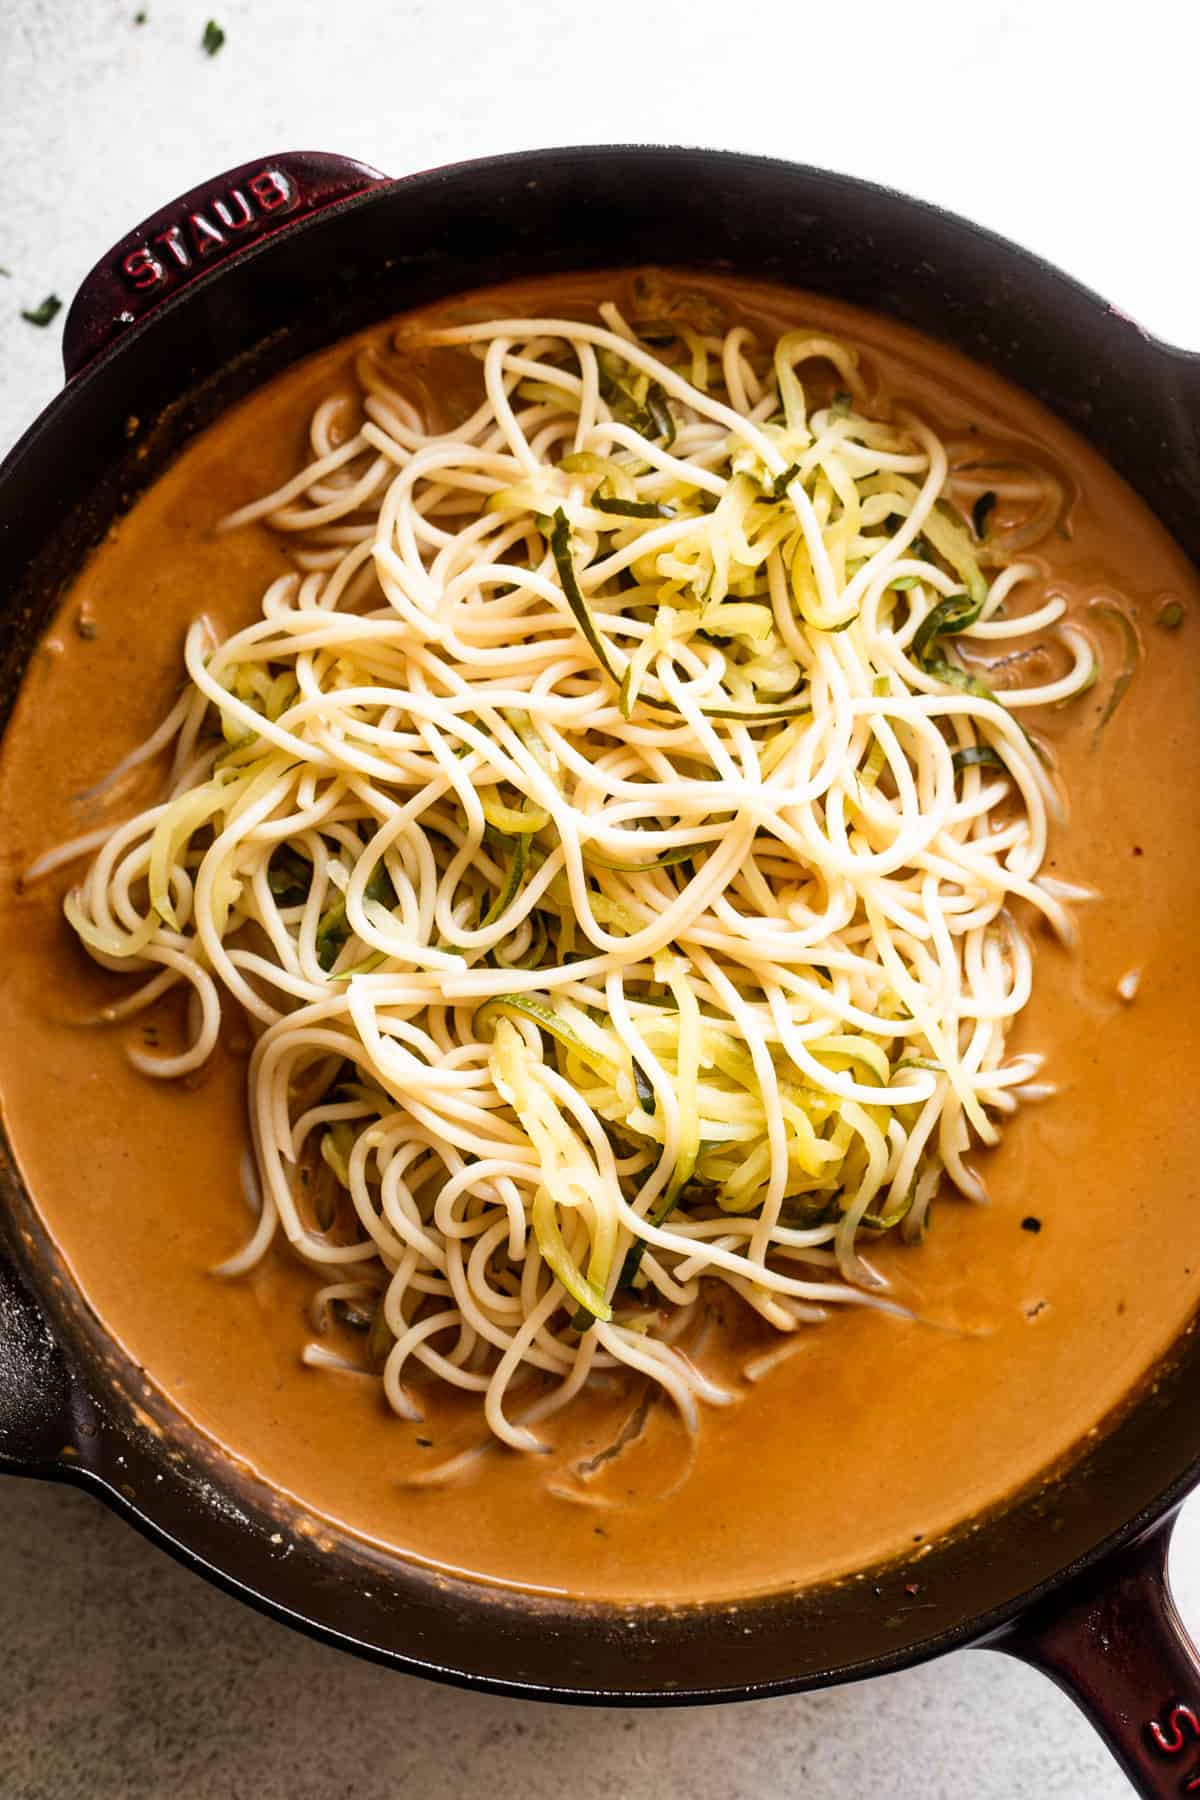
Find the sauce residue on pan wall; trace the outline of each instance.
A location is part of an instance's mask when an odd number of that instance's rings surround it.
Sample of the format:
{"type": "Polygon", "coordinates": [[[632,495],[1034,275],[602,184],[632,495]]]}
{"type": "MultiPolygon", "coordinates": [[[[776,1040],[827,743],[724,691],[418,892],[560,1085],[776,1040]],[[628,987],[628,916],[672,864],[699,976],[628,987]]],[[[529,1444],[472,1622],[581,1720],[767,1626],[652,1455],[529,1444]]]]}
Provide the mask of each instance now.
{"type": "MultiPolygon", "coordinates": [[[[1038,547],[1054,586],[1080,605],[1101,592],[1122,599],[1148,651],[1126,700],[1096,739],[1107,682],[1050,720],[1072,806],[1048,867],[1104,895],[1081,910],[1082,950],[1070,956],[1039,931],[1034,997],[1011,1043],[1044,1050],[1058,1097],[1023,1109],[984,1166],[992,1206],[944,1201],[921,1249],[884,1243],[871,1256],[925,1316],[921,1322],[851,1309],[786,1341],[749,1317],[713,1317],[703,1357],[740,1395],[734,1407],[706,1410],[694,1444],[663,1403],[636,1415],[637,1393],[588,1395],[556,1427],[552,1454],[533,1458],[493,1448],[452,1488],[413,1487],[411,1477],[487,1436],[474,1400],[426,1389],[424,1424],[389,1415],[376,1383],[302,1367],[314,1278],[280,1249],[250,1278],[229,1282],[206,1272],[243,1241],[244,1048],[235,1019],[200,1080],[153,1083],[126,1065],[124,1043],[176,1029],[171,1007],[108,1029],[79,1023],[127,987],[86,960],[60,916],[70,871],[21,891],[19,872],[49,847],[103,820],[81,796],[156,725],[178,686],[183,628],[201,611],[227,631],[255,616],[266,583],[290,566],[284,546],[263,527],[216,537],[213,522],[299,467],[311,408],[348,369],[354,344],[341,344],[269,385],[196,440],[90,559],[31,664],[0,759],[4,1032],[0,1042],[0,1091],[7,1130],[41,1214],[98,1316],[179,1410],[262,1477],[361,1537],[443,1568],[517,1586],[601,1598],[691,1600],[742,1595],[832,1577],[931,1540],[1035,1477],[1093,1428],[1162,1354],[1200,1299],[1200,1109],[1180,1101],[1178,1078],[1197,1050],[1200,889],[1195,771],[1200,759],[1200,594],[1192,568],[1129,490],[1087,448],[1028,398],[905,330],[853,309],[748,284],[704,281],[730,305],[772,326],[817,324],[857,343],[894,397],[909,400],[944,433],[1032,443],[1071,483],[1070,531],[1038,547]],[[1152,623],[1166,599],[1183,603],[1184,624],[1169,636],[1152,623]],[[749,1381],[746,1362],[788,1342],[790,1354],[749,1381]],[[1136,998],[1123,1001],[1117,983],[1139,969],[1136,998]]],[[[491,290],[487,301],[508,312],[574,309],[626,285],[593,277],[491,290]]],[[[110,802],[113,819],[154,797],[154,772],[138,772],[110,802]]]]}

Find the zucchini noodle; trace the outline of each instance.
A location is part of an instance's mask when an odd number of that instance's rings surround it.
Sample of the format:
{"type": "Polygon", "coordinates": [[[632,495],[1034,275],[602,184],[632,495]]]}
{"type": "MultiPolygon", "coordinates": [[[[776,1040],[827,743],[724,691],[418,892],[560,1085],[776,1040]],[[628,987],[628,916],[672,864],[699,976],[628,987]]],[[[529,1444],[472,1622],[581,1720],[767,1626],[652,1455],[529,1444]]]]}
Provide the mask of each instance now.
{"type": "Polygon", "coordinates": [[[649,280],[631,319],[607,301],[591,319],[513,318],[399,331],[391,351],[358,355],[356,403],[331,394],[311,419],[311,460],[282,486],[222,522],[227,531],[261,522],[288,539],[295,567],[268,587],[256,621],[220,641],[204,618],[186,636],[186,688],[161,729],[119,771],[174,750],[163,800],[41,862],[99,850],[64,908],[95,960],[144,978],[113,1019],[183,988],[189,1028],[178,1054],[138,1058],[145,1073],[175,1079],[207,1061],[230,1001],[250,1023],[251,1234],[221,1272],[245,1275],[281,1236],[322,1279],[311,1310],[318,1336],[339,1322],[338,1350],[309,1345],[312,1366],[376,1372],[395,1411],[419,1419],[422,1385],[438,1380],[479,1395],[490,1432],[515,1449],[538,1449],[537,1423],[624,1368],[669,1397],[687,1424],[732,1397],[705,1376],[673,1325],[716,1280],[785,1334],[843,1304],[890,1305],[869,1246],[888,1233],[919,1242],[939,1190],[986,1198],[969,1149],[998,1141],[999,1119],[1042,1092],[1039,1056],[1006,1054],[1006,1035],[1031,993],[1030,915],[1071,941],[1070,888],[1040,875],[1059,797],[1020,710],[1068,701],[1096,679],[1090,640],[1038,586],[1041,566],[1006,554],[1055,522],[1062,490],[1007,463],[960,464],[919,417],[878,407],[852,347],[802,330],[764,345],[744,326],[726,330],[711,301],[649,280]],[[993,640],[1034,639],[1038,683],[996,687],[1020,659],[985,660],[993,640]],[[473,398],[451,422],[419,367],[448,369],[473,398]],[[1027,523],[979,537],[997,492],[1027,523]]]}

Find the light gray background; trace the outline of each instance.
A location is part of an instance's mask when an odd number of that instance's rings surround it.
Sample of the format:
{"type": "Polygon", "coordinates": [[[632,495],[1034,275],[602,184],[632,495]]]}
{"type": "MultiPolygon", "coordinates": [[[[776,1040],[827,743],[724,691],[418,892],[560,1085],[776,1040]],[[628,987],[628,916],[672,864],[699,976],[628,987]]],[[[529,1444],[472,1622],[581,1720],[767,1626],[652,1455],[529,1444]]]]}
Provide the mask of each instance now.
{"type": "MultiPolygon", "coordinates": [[[[139,0],[0,0],[0,266],[0,451],[59,387],[58,326],[39,332],[18,315],[54,289],[67,301],[89,264],[146,211],[222,168],[285,147],[343,150],[396,174],[464,157],[543,144],[625,140],[689,142],[775,153],[879,179],[964,212],[1044,252],[1165,338],[1200,349],[1195,70],[1200,59],[1200,8],[1167,0],[965,4],[960,0],[753,0],[321,0],[146,0],[148,23],[132,23],[139,0]],[[210,61],[198,44],[210,9],[227,31],[226,47],[210,61]]],[[[13,1482],[0,1488],[0,1795],[5,1800],[238,1800],[423,1799],[539,1800],[567,1792],[588,1800],[848,1800],[867,1793],[891,1800],[1111,1800],[1130,1791],[1064,1699],[1041,1679],[996,1656],[974,1652],[851,1690],[681,1714],[584,1712],[457,1695],[351,1662],[258,1618],[183,1573],[81,1495],[13,1482]]],[[[1179,1530],[1174,1568],[1184,1614],[1200,1629],[1200,1509],[1192,1506],[1179,1530]]]]}

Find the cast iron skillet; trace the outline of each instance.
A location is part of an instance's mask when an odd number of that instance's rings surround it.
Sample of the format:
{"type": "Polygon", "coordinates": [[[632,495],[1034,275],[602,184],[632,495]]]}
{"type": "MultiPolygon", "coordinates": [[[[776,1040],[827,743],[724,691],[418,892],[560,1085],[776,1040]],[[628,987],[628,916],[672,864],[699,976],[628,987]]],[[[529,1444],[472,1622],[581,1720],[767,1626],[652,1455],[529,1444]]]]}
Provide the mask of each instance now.
{"type": "MultiPolygon", "coordinates": [[[[88,548],[193,432],[248,390],[309,351],[394,311],[507,276],[651,262],[740,271],[863,303],[945,341],[1026,387],[1078,429],[1132,482],[1194,559],[1200,561],[1200,360],[1164,346],[1057,270],[970,224],[873,185],[764,159],[687,149],[603,148],[531,152],[437,170],[394,182],[340,157],[291,153],[223,175],[170,205],[117,246],[88,277],[66,321],[66,386],[0,468],[0,687],[6,709],[63,582],[88,548]]],[[[1163,1796],[1200,1788],[1200,1664],[1173,1611],[1164,1565],[1173,1514],[1200,1473],[1200,1337],[1189,1327],[1154,1380],[1067,1469],[951,1539],[836,1585],[737,1606],[616,1611],[464,1584],[370,1554],[268,1490],[191,1432],[90,1316],[37,1220],[1,1140],[0,1470],[81,1484],[209,1579],[310,1634],[411,1672],[518,1696],[631,1704],[759,1697],[888,1671],[963,1645],[987,1644],[1040,1665],[1091,1713],[1142,1794],[1163,1796]]]]}

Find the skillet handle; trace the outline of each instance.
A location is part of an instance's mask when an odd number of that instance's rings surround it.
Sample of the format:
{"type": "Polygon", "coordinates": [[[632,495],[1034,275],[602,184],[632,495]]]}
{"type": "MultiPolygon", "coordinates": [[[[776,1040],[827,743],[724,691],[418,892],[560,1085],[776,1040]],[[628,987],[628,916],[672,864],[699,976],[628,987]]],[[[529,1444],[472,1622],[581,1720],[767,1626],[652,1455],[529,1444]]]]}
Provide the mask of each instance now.
{"type": "Polygon", "coordinates": [[[65,1455],[75,1455],[77,1397],[64,1358],[42,1314],[0,1243],[0,1473],[53,1474],[65,1455]]]}
{"type": "Polygon", "coordinates": [[[67,379],[74,377],[104,349],[135,326],[164,301],[221,264],[240,257],[268,236],[386,181],[386,177],[367,165],[331,153],[298,151],[242,165],[209,180],[157,210],[116,244],[85,277],[69,311],[64,330],[63,357],[67,379]]]}
{"type": "Polygon", "coordinates": [[[1061,1595],[1017,1620],[984,1646],[1008,1653],[1046,1673],[1076,1702],[1107,1742],[1139,1794],[1154,1800],[1200,1793],[1200,1658],[1180,1619],[1168,1584],[1167,1557],[1176,1515],[1174,1511],[1141,1538],[1109,1558],[1061,1595]]]}

